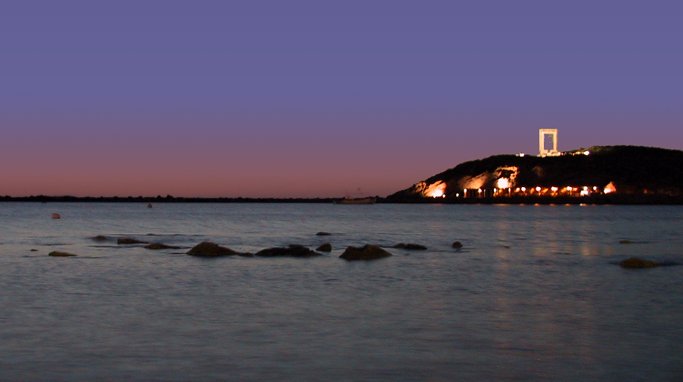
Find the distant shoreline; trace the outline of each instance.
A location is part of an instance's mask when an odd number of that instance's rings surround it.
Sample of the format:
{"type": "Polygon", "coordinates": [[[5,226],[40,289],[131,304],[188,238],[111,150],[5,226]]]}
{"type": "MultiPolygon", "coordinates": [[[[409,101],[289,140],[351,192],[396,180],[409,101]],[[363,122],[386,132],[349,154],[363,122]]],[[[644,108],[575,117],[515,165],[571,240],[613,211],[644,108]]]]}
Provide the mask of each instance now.
{"type": "MultiPolygon", "coordinates": [[[[480,204],[485,205],[492,204],[515,205],[620,205],[683,205],[683,197],[659,195],[599,195],[601,196],[581,197],[510,197],[454,199],[415,198],[397,199],[391,199],[376,197],[376,204],[480,204]]],[[[254,203],[293,204],[298,203],[305,204],[331,204],[343,198],[249,198],[245,197],[229,198],[176,197],[169,196],[163,197],[100,197],[46,196],[40,195],[36,196],[18,197],[0,196],[0,202],[70,203],[74,202],[87,203],[141,203],[162,204],[171,203],[254,203]]]]}

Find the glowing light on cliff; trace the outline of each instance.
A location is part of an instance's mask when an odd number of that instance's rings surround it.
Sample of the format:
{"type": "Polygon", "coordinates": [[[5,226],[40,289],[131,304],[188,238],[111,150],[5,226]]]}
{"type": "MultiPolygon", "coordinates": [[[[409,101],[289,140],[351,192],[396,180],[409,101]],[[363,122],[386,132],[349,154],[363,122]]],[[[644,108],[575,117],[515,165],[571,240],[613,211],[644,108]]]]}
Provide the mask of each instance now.
{"type": "Polygon", "coordinates": [[[460,187],[464,189],[478,189],[484,187],[488,179],[488,173],[484,173],[474,177],[465,177],[459,182],[461,183],[460,187]]]}
{"type": "Polygon", "coordinates": [[[496,181],[496,187],[501,189],[505,189],[510,187],[510,180],[507,178],[501,178],[496,181]]]}
{"type": "Polygon", "coordinates": [[[446,189],[446,184],[442,181],[438,181],[431,184],[423,190],[423,196],[434,198],[441,198],[445,197],[446,189]]]}
{"type": "Polygon", "coordinates": [[[612,182],[610,182],[604,189],[604,194],[606,194],[615,193],[617,190],[615,184],[612,182]]]}

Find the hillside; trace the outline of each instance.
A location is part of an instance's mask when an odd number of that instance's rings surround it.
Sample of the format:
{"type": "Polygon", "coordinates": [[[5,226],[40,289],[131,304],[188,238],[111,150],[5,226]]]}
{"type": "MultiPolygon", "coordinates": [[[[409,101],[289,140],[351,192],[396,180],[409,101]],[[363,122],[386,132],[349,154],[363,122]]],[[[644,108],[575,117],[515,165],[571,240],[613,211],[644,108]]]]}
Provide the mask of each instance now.
{"type": "Polygon", "coordinates": [[[603,198],[608,195],[612,198],[665,198],[683,199],[683,151],[637,146],[600,146],[565,153],[561,156],[550,157],[499,155],[484,159],[466,162],[415,184],[408,188],[388,196],[387,201],[401,202],[422,201],[433,199],[443,199],[449,201],[477,199],[495,199],[562,198],[566,199],[603,198]]]}

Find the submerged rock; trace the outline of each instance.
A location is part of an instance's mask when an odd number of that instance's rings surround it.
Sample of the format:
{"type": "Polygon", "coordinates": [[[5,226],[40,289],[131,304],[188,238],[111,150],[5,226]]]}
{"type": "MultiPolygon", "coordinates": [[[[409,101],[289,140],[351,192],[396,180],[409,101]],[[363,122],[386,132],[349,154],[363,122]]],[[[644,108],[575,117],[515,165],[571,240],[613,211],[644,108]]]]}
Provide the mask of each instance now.
{"type": "Polygon", "coordinates": [[[144,246],[144,248],[152,250],[172,249],[179,249],[180,247],[168,245],[166,245],[162,243],[151,243],[149,244],[144,246]]]}
{"type": "Polygon", "coordinates": [[[456,241],[452,243],[452,248],[456,249],[460,249],[463,248],[463,244],[459,241],[456,241]]]}
{"type": "Polygon", "coordinates": [[[290,245],[287,247],[276,247],[264,249],[256,253],[255,256],[268,257],[308,257],[321,256],[321,254],[317,252],[313,251],[306,247],[301,245],[290,245]]]}
{"type": "Polygon", "coordinates": [[[121,245],[138,244],[147,244],[148,242],[143,241],[136,239],[127,237],[117,238],[117,244],[121,245]]]}
{"type": "Polygon", "coordinates": [[[330,252],[332,251],[332,247],[330,243],[326,243],[321,245],[317,248],[316,247],[316,251],[325,252],[330,252]]]}
{"type": "Polygon", "coordinates": [[[78,255],[66,252],[57,251],[53,251],[49,253],[48,256],[57,257],[74,257],[78,255]]]}
{"type": "Polygon", "coordinates": [[[427,250],[427,247],[426,247],[422,245],[411,243],[399,243],[394,246],[394,248],[410,250],[427,250]]]}
{"type": "Polygon", "coordinates": [[[650,260],[647,260],[633,257],[627,259],[620,262],[619,265],[624,268],[635,269],[653,268],[662,265],[658,263],[650,260]]]}
{"type": "Polygon", "coordinates": [[[190,249],[187,253],[187,255],[201,257],[209,257],[232,256],[236,255],[245,256],[250,256],[250,254],[244,253],[240,253],[229,248],[223,247],[211,242],[203,242],[190,249]]]}
{"type": "Polygon", "coordinates": [[[39,250],[35,249],[30,249],[30,252],[36,252],[39,250]]]}
{"type": "Polygon", "coordinates": [[[316,236],[328,236],[332,235],[332,234],[328,232],[321,231],[316,233],[316,236]]]}
{"type": "Polygon", "coordinates": [[[106,236],[102,235],[98,235],[93,237],[90,239],[96,242],[102,242],[110,240],[110,238],[106,236]]]}
{"type": "Polygon", "coordinates": [[[392,256],[392,254],[376,245],[369,245],[369,244],[362,247],[357,247],[349,246],[340,257],[341,258],[349,261],[358,260],[373,260],[387,257],[392,256]]]}

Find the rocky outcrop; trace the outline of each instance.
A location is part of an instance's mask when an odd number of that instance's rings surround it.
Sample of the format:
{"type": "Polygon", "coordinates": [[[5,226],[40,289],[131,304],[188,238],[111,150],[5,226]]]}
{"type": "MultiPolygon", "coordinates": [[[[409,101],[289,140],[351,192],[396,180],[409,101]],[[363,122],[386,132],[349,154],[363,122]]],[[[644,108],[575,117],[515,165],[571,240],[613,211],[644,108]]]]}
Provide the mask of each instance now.
{"type": "Polygon", "coordinates": [[[409,250],[427,250],[427,247],[424,246],[419,244],[409,243],[398,243],[400,244],[396,244],[393,248],[409,250]]]}
{"type": "Polygon", "coordinates": [[[70,253],[67,252],[57,251],[53,251],[49,253],[48,256],[57,257],[74,257],[78,255],[70,253]]]}
{"type": "Polygon", "coordinates": [[[373,260],[388,257],[393,255],[387,251],[376,245],[369,245],[369,244],[362,247],[354,247],[352,246],[348,247],[340,257],[348,261],[363,260],[373,260]]]}
{"type": "Polygon", "coordinates": [[[180,247],[168,245],[161,243],[151,243],[149,244],[144,246],[144,248],[152,250],[175,249],[179,249],[180,247]]]}
{"type": "Polygon", "coordinates": [[[642,259],[640,258],[632,257],[627,259],[620,262],[619,265],[624,268],[633,269],[637,269],[652,268],[660,266],[660,264],[656,262],[649,260],[642,259]]]}
{"type": "Polygon", "coordinates": [[[264,249],[256,253],[255,256],[266,257],[308,257],[321,256],[321,254],[317,252],[313,251],[306,247],[301,245],[290,245],[287,247],[276,247],[264,249]]]}
{"type": "Polygon", "coordinates": [[[332,251],[332,247],[330,243],[326,243],[321,245],[317,248],[316,247],[316,251],[325,252],[330,252],[332,251]]]}
{"type": "Polygon", "coordinates": [[[117,239],[117,244],[122,245],[144,244],[147,244],[148,242],[143,241],[136,239],[128,237],[122,237],[117,239]]]}
{"type": "Polygon", "coordinates": [[[528,199],[564,199],[568,202],[589,198],[599,201],[613,201],[626,203],[653,202],[682,203],[683,196],[683,151],[648,147],[628,146],[597,146],[589,148],[565,152],[562,156],[550,157],[498,155],[479,160],[469,161],[418,182],[411,187],[388,196],[386,200],[392,202],[409,202],[478,201],[489,199],[500,201],[510,198],[516,203],[528,199]],[[547,193],[530,192],[539,186],[547,193]],[[588,186],[584,193],[579,192],[578,187],[588,186]],[[573,191],[566,191],[569,186],[573,191]],[[556,193],[551,188],[558,188],[556,193]]]}
{"type": "Polygon", "coordinates": [[[233,256],[237,255],[242,256],[251,256],[251,254],[245,253],[241,253],[233,250],[229,248],[223,247],[211,242],[203,242],[190,249],[187,253],[187,255],[199,257],[212,257],[233,256]]]}

